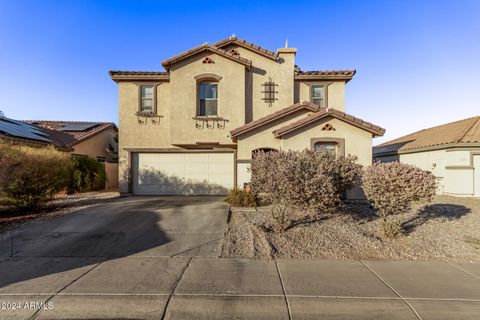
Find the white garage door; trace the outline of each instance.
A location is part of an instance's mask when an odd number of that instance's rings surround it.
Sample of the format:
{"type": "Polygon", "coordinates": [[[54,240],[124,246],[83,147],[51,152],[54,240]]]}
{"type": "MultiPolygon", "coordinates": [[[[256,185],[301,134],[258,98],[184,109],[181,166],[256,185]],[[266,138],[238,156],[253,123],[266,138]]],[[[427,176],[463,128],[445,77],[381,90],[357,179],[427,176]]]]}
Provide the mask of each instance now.
{"type": "Polygon", "coordinates": [[[233,188],[234,182],[234,157],[233,153],[132,153],[132,190],[134,195],[222,195],[227,194],[229,190],[233,188]]]}
{"type": "Polygon", "coordinates": [[[476,197],[480,197],[480,155],[476,155],[473,157],[474,161],[474,194],[476,197]]]}

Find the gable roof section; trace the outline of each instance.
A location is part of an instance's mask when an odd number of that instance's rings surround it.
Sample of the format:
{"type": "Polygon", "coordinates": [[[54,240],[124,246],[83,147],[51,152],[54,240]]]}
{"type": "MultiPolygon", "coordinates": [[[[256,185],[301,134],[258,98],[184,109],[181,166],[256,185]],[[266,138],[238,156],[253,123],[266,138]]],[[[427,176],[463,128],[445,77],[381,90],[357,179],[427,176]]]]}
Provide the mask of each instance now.
{"type": "Polygon", "coordinates": [[[29,120],[24,122],[43,128],[41,129],[48,134],[51,139],[57,146],[66,147],[71,147],[96,135],[104,131],[112,128],[116,130],[116,124],[109,122],[95,122],[73,121],[61,121],[39,120],[29,120]]]}
{"type": "Polygon", "coordinates": [[[171,58],[165,60],[161,63],[167,71],[171,65],[187,58],[206,51],[214,53],[231,60],[238,63],[242,64],[246,67],[250,69],[252,64],[253,63],[249,60],[241,57],[228,52],[215,46],[205,44],[196,47],[174,56],[171,58]]]}
{"type": "Polygon", "coordinates": [[[294,104],[290,106],[275,112],[239,127],[230,131],[231,137],[234,138],[240,135],[262,126],[283,117],[294,113],[299,110],[306,109],[315,112],[319,110],[319,106],[306,101],[294,104]]]}
{"type": "Polygon", "coordinates": [[[232,44],[240,46],[270,59],[275,60],[278,58],[278,55],[274,52],[263,48],[255,44],[249,42],[245,40],[239,38],[235,36],[231,36],[231,37],[218,41],[213,44],[215,47],[222,48],[232,44]]]}
{"type": "Polygon", "coordinates": [[[372,133],[375,136],[382,136],[386,130],[361,119],[332,108],[321,108],[318,112],[308,115],[304,118],[298,121],[289,124],[276,130],[273,132],[276,138],[278,138],[286,134],[294,131],[309,124],[326,117],[331,116],[354,126],[372,133]]]}
{"type": "Polygon", "coordinates": [[[480,116],[469,118],[441,125],[421,130],[405,136],[383,143],[373,148],[373,152],[375,155],[419,150],[432,147],[439,147],[450,144],[465,143],[480,143],[480,116]]]}

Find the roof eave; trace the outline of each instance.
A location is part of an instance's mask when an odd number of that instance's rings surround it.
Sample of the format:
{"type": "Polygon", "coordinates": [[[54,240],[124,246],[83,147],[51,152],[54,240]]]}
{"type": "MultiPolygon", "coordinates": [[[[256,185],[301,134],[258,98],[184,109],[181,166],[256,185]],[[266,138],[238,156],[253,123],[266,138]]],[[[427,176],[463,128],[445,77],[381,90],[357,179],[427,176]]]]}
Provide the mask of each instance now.
{"type": "Polygon", "coordinates": [[[346,82],[350,81],[353,77],[353,75],[306,75],[298,74],[293,78],[296,80],[329,80],[346,81],[346,82]]]}
{"type": "MultiPolygon", "coordinates": [[[[314,112],[318,111],[319,106],[306,101],[296,103],[284,109],[292,108],[291,109],[270,118],[267,116],[265,120],[257,123],[257,124],[250,127],[243,128],[242,126],[236,129],[231,130],[230,133],[232,139],[237,137],[254,129],[262,126],[278,119],[294,113],[302,109],[307,109],[314,112]],[[239,128],[242,128],[240,131],[239,128]]],[[[261,120],[263,119],[258,119],[261,120]]]]}
{"type": "MultiPolygon", "coordinates": [[[[261,50],[256,50],[255,48],[251,47],[240,41],[235,37],[234,39],[230,39],[230,38],[218,41],[214,43],[215,46],[221,48],[227,46],[231,44],[237,45],[250,51],[258,54],[275,61],[278,59],[278,53],[274,53],[273,51],[269,51],[273,53],[271,54],[270,54],[261,50]]],[[[265,50],[267,49],[262,48],[258,46],[260,48],[265,50]]]]}
{"type": "Polygon", "coordinates": [[[176,63],[186,59],[204,51],[209,51],[212,53],[216,54],[233,61],[242,64],[250,70],[251,66],[252,66],[252,62],[246,59],[238,59],[234,57],[224,53],[225,52],[217,51],[220,49],[212,47],[208,45],[202,45],[197,48],[191,49],[191,52],[186,53],[182,55],[182,54],[177,57],[170,58],[160,62],[167,72],[171,71],[170,70],[170,66],[176,63]]]}
{"type": "Polygon", "coordinates": [[[109,129],[114,129],[112,130],[119,131],[114,123],[109,123],[108,125],[104,127],[89,133],[82,137],[78,139],[77,140],[76,142],[72,144],[72,146],[76,145],[97,135],[109,129]]]}
{"type": "Polygon", "coordinates": [[[372,133],[373,137],[383,136],[385,129],[374,125],[367,122],[360,120],[362,122],[354,121],[360,119],[354,118],[354,120],[350,120],[346,117],[342,117],[335,113],[339,111],[336,111],[331,109],[323,113],[312,116],[304,122],[299,123],[298,126],[293,126],[289,128],[286,125],[284,130],[281,128],[273,132],[276,138],[280,138],[285,135],[289,133],[297,130],[316,121],[320,120],[328,116],[331,116],[339,120],[347,123],[358,128],[372,133]]]}
{"type": "Polygon", "coordinates": [[[424,146],[412,148],[402,149],[397,150],[398,155],[399,154],[406,154],[413,153],[430,151],[443,149],[460,148],[467,148],[471,147],[480,148],[480,142],[453,142],[451,143],[438,144],[434,145],[424,146]]]}
{"type": "Polygon", "coordinates": [[[116,82],[127,81],[169,81],[171,77],[167,74],[168,75],[110,75],[111,79],[116,82]]]}

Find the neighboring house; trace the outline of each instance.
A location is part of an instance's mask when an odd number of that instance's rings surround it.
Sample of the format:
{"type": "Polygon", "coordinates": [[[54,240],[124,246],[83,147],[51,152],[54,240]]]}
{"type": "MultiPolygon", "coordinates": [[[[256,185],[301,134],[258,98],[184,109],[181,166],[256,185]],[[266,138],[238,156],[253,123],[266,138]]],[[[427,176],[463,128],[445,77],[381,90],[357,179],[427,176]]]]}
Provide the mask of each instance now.
{"type": "MultiPolygon", "coordinates": [[[[384,135],[384,129],[345,113],[345,85],[355,75],[355,70],[337,71],[301,71],[295,64],[296,48],[280,48],[275,53],[233,36],[212,44],[204,44],[161,62],[167,72],[135,71],[110,71],[111,78],[119,85],[119,150],[120,192],[124,194],[147,195],[192,194],[224,194],[235,186],[241,187],[250,181],[249,165],[257,150],[282,150],[327,149],[340,155],[357,155],[361,164],[370,165],[372,161],[371,147],[373,137],[384,135]]],[[[349,198],[362,197],[358,190],[349,194],[349,198]]]]}
{"type": "Polygon", "coordinates": [[[43,128],[57,144],[61,145],[65,148],[70,148],[72,154],[79,155],[85,155],[95,159],[100,162],[116,162],[117,152],[117,145],[116,138],[118,130],[115,124],[110,122],[94,122],[72,121],[29,120],[28,119],[27,123],[43,128]]]}
{"type": "Polygon", "coordinates": [[[107,176],[107,188],[116,188],[118,184],[117,147],[116,139],[118,130],[114,123],[100,122],[60,121],[48,121],[40,120],[20,121],[11,119],[4,117],[0,117],[0,141],[36,147],[40,147],[53,146],[60,150],[76,155],[88,156],[100,162],[105,163],[105,167],[107,176]]]}
{"type": "MultiPolygon", "coordinates": [[[[60,143],[52,138],[48,131],[33,125],[31,125],[25,122],[11,119],[4,116],[0,116],[0,142],[9,142],[7,143],[26,145],[36,147],[54,146],[60,149],[67,149],[60,143]]],[[[66,135],[62,138],[66,140],[72,139],[66,135]]]]}
{"type": "Polygon", "coordinates": [[[403,163],[411,164],[432,172],[438,178],[439,184],[438,193],[462,196],[473,196],[480,197],[480,116],[470,118],[430,128],[419,131],[379,145],[373,148],[374,161],[384,162],[399,161],[403,163]]]}

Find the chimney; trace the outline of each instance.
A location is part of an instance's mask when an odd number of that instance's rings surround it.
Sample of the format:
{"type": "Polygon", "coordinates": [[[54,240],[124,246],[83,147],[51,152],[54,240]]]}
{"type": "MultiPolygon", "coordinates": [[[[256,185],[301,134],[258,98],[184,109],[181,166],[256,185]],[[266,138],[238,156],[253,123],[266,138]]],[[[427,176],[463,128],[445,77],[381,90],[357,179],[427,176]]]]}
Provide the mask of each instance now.
{"type": "Polygon", "coordinates": [[[279,105],[286,106],[290,105],[294,103],[294,85],[295,63],[295,56],[297,49],[288,47],[288,40],[287,40],[284,48],[280,48],[277,50],[278,60],[277,60],[281,67],[281,74],[280,78],[282,79],[281,84],[278,78],[282,94],[279,94],[279,100],[279,105]]]}
{"type": "Polygon", "coordinates": [[[294,48],[289,48],[288,45],[288,38],[285,43],[285,47],[283,48],[279,48],[277,51],[280,63],[285,63],[285,65],[292,68],[292,71],[295,65],[295,55],[298,49],[294,48]]]}

